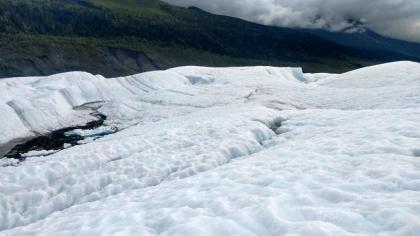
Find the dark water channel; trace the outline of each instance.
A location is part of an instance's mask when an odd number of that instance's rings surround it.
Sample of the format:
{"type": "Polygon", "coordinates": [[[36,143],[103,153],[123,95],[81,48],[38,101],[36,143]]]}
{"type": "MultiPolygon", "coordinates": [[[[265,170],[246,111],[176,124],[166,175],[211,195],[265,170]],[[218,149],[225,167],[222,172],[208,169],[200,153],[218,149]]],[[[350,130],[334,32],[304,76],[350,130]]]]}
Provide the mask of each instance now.
{"type": "MultiPolygon", "coordinates": [[[[88,130],[95,129],[103,125],[107,117],[104,114],[96,113],[92,115],[98,118],[97,119],[86,124],[87,125],[69,127],[62,129],[57,130],[45,135],[34,138],[23,143],[17,145],[7,153],[4,157],[7,158],[12,158],[21,161],[25,160],[27,158],[22,155],[31,151],[40,151],[44,150],[51,151],[56,151],[63,150],[66,145],[74,146],[79,144],[78,142],[87,138],[83,136],[75,134],[70,135],[66,134],[67,132],[78,129],[84,130],[88,130]]],[[[104,136],[111,133],[103,133],[97,136],[104,136]]]]}

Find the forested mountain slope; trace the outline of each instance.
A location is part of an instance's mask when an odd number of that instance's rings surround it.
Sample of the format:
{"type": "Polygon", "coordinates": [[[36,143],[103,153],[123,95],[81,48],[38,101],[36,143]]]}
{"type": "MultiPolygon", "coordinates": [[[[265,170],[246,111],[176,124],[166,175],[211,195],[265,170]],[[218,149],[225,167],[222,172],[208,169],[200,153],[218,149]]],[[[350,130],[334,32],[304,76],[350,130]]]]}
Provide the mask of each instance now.
{"type": "Polygon", "coordinates": [[[102,74],[106,76],[120,76],[139,72],[185,65],[227,66],[250,65],[301,66],[307,71],[317,71],[340,72],[363,66],[382,62],[406,59],[418,61],[418,57],[399,52],[378,50],[374,48],[355,48],[347,44],[340,45],[339,41],[326,38],[309,31],[259,25],[231,17],[214,15],[196,8],[183,8],[174,6],[155,0],[23,0],[0,0],[0,77],[31,75],[44,75],[61,72],[79,70],[102,74]]]}

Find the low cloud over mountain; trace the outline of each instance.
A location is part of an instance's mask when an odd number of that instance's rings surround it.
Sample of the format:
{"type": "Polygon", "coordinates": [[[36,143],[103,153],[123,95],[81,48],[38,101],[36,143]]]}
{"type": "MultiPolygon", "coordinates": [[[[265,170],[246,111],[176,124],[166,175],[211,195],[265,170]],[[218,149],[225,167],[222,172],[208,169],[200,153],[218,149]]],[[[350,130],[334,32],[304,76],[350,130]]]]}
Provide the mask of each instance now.
{"type": "Polygon", "coordinates": [[[368,27],[382,34],[396,38],[420,42],[420,1],[416,0],[344,0],[340,1],[332,0],[234,0],[227,1],[223,0],[164,0],[170,3],[185,6],[196,6],[213,13],[228,15],[264,24],[298,28],[315,28],[328,29],[333,31],[344,30],[351,28],[354,29],[352,22],[362,22],[368,27]]]}

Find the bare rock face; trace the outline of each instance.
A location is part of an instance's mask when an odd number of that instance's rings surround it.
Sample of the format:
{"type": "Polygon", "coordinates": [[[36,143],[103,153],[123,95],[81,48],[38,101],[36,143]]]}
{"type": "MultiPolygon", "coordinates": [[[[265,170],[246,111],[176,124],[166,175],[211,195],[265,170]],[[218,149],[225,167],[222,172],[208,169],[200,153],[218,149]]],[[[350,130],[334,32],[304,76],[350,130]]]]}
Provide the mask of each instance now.
{"type": "MultiPolygon", "coordinates": [[[[47,53],[39,55],[31,53],[30,55],[16,55],[10,52],[2,54],[9,58],[0,58],[0,77],[37,76],[42,76],[71,71],[86,71],[95,74],[100,74],[106,77],[115,77],[166,68],[165,66],[151,58],[150,56],[143,52],[121,48],[101,47],[91,48],[88,50],[79,47],[55,46],[53,45],[47,49],[47,53]]],[[[33,48],[33,50],[39,50],[39,48],[33,48]]]]}

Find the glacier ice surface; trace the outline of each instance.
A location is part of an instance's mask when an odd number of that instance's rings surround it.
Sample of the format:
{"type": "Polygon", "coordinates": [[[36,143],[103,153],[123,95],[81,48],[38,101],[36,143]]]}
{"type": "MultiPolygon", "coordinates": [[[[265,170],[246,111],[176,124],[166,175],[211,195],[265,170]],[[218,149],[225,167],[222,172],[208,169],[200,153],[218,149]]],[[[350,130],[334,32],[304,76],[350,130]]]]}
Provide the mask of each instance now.
{"type": "MultiPolygon", "coordinates": [[[[0,146],[24,138],[28,138],[62,128],[91,121],[94,117],[86,110],[77,108],[87,104],[101,102],[100,112],[107,116],[106,127],[118,127],[119,131],[97,140],[91,140],[47,156],[43,152],[30,153],[26,161],[16,164],[12,160],[0,159],[0,235],[290,235],[418,235],[420,229],[420,64],[412,62],[397,62],[365,68],[342,74],[305,74],[297,68],[252,67],[228,68],[183,67],[111,79],[82,72],[74,72],[44,77],[13,78],[0,80],[0,146]]],[[[108,128],[89,131],[74,131],[80,135],[90,135],[108,128]]]]}

